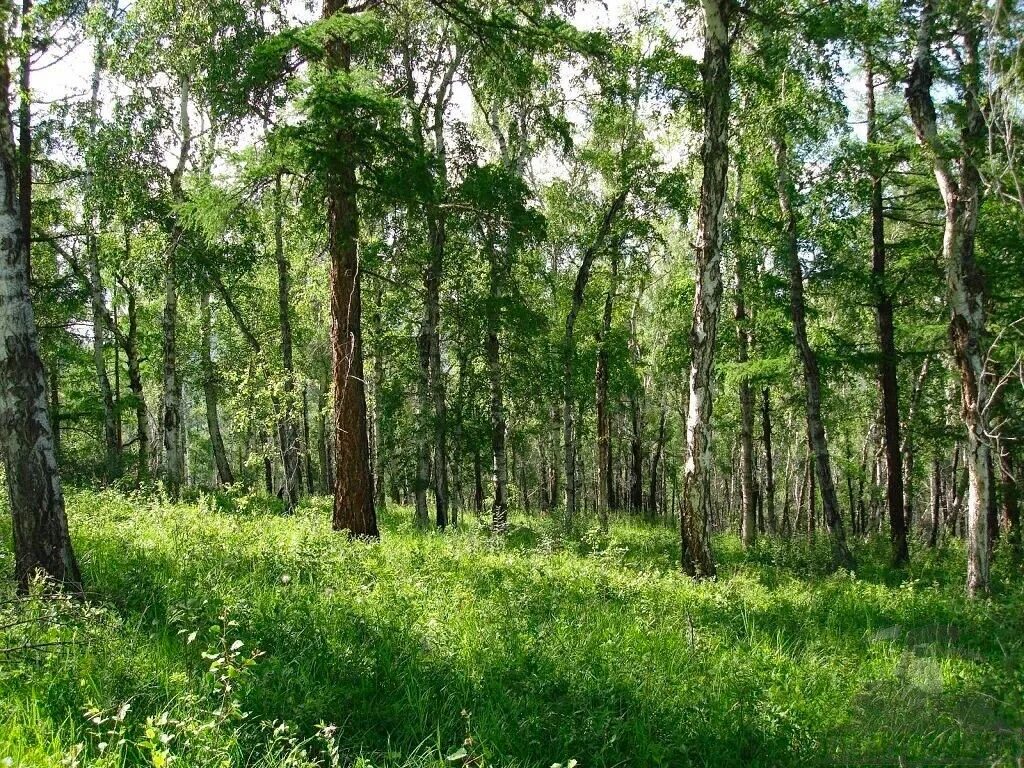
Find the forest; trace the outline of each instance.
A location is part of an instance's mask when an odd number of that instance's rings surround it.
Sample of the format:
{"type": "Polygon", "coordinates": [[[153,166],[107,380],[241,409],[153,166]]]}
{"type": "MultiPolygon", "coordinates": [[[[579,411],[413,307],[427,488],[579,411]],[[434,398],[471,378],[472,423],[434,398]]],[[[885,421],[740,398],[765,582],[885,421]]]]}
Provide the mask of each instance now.
{"type": "Polygon", "coordinates": [[[0,0],[0,424],[6,512],[0,520],[0,766],[328,768],[918,765],[1024,766],[1024,545],[1020,514],[1024,432],[1024,5],[996,0],[322,0],[0,0]]]}

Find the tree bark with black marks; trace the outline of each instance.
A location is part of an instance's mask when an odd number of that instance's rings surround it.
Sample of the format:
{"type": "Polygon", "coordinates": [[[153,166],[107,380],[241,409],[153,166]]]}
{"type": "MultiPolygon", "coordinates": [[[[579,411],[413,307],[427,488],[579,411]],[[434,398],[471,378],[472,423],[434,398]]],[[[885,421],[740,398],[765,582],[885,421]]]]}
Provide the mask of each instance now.
{"type": "MultiPolygon", "coordinates": [[[[48,406],[45,373],[39,351],[38,332],[30,297],[27,244],[30,234],[24,231],[18,199],[18,157],[14,142],[10,105],[10,75],[6,55],[0,55],[0,444],[6,467],[6,481],[13,531],[16,579],[20,590],[27,591],[30,581],[40,572],[72,591],[81,591],[81,576],[71,543],[48,406]]],[[[7,51],[6,25],[0,25],[0,51],[7,51]]]]}
{"type": "Polygon", "coordinates": [[[968,472],[967,535],[968,559],[966,589],[970,598],[987,594],[989,587],[988,518],[991,454],[988,437],[987,395],[982,344],[984,329],[984,281],[975,256],[975,236],[982,195],[981,179],[978,168],[978,155],[983,149],[985,122],[981,107],[980,22],[972,5],[960,9],[959,30],[964,42],[961,58],[964,97],[960,118],[959,154],[953,158],[939,135],[937,114],[931,91],[933,80],[932,41],[935,25],[935,10],[932,0],[923,0],[915,57],[905,93],[918,141],[932,161],[933,171],[946,209],[942,253],[945,266],[951,318],[950,331],[955,362],[960,375],[962,413],[966,429],[965,460],[968,472]]]}
{"type": "Polygon", "coordinates": [[[695,245],[695,287],[692,321],[689,334],[691,357],[681,518],[681,561],[683,570],[694,578],[710,578],[717,574],[706,529],[713,512],[712,489],[713,462],[711,422],[713,399],[712,387],[715,349],[722,297],[721,256],[729,158],[728,153],[731,71],[731,41],[729,33],[732,11],[732,0],[704,0],[705,31],[702,70],[704,119],[701,157],[703,168],[695,245]]]}

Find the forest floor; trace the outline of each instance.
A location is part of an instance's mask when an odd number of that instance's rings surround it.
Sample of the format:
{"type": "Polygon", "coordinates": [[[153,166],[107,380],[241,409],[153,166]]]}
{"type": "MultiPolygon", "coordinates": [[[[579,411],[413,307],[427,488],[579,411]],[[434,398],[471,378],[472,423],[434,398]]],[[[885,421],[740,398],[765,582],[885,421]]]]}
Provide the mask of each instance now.
{"type": "MultiPolygon", "coordinates": [[[[214,496],[179,505],[109,492],[70,492],[69,515],[90,598],[87,605],[0,599],[0,648],[43,643],[67,643],[0,654],[0,765],[363,766],[547,766],[1013,765],[1024,750],[1024,581],[1005,556],[996,558],[994,598],[972,604],[963,599],[963,558],[955,546],[938,552],[916,551],[909,571],[888,570],[885,542],[859,543],[857,574],[825,572],[826,546],[765,541],[747,555],[732,536],[715,541],[722,574],[716,583],[694,584],[678,574],[675,530],[621,519],[606,536],[594,531],[570,538],[550,519],[517,517],[505,544],[495,544],[474,518],[448,534],[417,532],[407,509],[386,511],[381,544],[350,543],[329,530],[330,500],[310,499],[293,518],[268,512],[266,498],[214,496]]],[[[9,530],[4,528],[0,570],[10,572],[9,530]]]]}

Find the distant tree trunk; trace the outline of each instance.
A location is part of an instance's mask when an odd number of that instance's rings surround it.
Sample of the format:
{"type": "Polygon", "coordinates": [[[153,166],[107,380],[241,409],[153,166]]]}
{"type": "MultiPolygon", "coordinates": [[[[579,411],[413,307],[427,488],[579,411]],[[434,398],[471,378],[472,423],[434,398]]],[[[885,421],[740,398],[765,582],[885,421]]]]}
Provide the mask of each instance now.
{"type": "MultiPolygon", "coordinates": [[[[121,284],[125,292],[127,304],[128,329],[123,341],[128,371],[129,385],[134,403],[137,433],[137,469],[138,481],[142,483],[149,478],[150,442],[149,415],[146,402],[141,370],[141,362],[138,343],[138,325],[137,296],[135,286],[123,280],[121,284]]],[[[127,227],[125,233],[126,258],[130,261],[131,255],[131,240],[127,227]]]]}
{"type": "Polygon", "coordinates": [[[234,477],[228,461],[219,422],[217,374],[212,357],[212,317],[209,291],[202,291],[200,304],[202,332],[201,361],[207,422],[215,464],[219,481],[223,485],[230,485],[234,483],[234,477]]]}
{"type": "MultiPolygon", "coordinates": [[[[327,178],[328,214],[328,249],[330,260],[332,371],[335,401],[333,430],[337,454],[334,465],[336,469],[333,526],[334,530],[347,530],[352,537],[379,539],[373,495],[373,479],[370,465],[361,327],[361,292],[358,250],[358,215],[356,170],[353,158],[355,140],[348,126],[338,129],[336,145],[342,158],[333,162],[327,178]]],[[[347,40],[335,39],[327,45],[327,65],[330,72],[346,75],[351,71],[351,50],[347,40]]],[[[324,18],[348,11],[348,0],[325,0],[324,18]]]]}
{"type": "MultiPolygon", "coordinates": [[[[996,480],[995,461],[990,460],[988,463],[988,483],[991,490],[988,498],[988,502],[986,511],[988,532],[987,545],[990,557],[999,536],[999,526],[998,522],[999,510],[999,506],[996,491],[996,480]]],[[[995,444],[1000,442],[997,433],[995,444]]]]}
{"type": "Polygon", "coordinates": [[[886,495],[890,526],[892,564],[895,568],[905,565],[909,560],[906,519],[904,513],[904,482],[901,449],[897,363],[897,352],[895,344],[893,299],[886,284],[886,250],[884,222],[883,178],[877,144],[874,62],[870,51],[866,57],[867,125],[867,140],[871,166],[872,278],[874,285],[876,325],[880,354],[878,377],[881,399],[887,482],[886,495]]]}
{"type": "Polygon", "coordinates": [[[985,122],[980,103],[979,25],[973,8],[966,9],[959,31],[964,40],[965,56],[962,65],[966,79],[960,142],[962,153],[955,161],[960,170],[957,178],[945,143],[939,137],[936,112],[931,92],[933,78],[931,49],[934,11],[932,0],[925,0],[922,7],[916,54],[906,90],[906,98],[919,142],[931,157],[934,173],[944,202],[946,214],[942,250],[946,271],[951,317],[950,331],[955,361],[960,373],[962,410],[967,433],[965,458],[968,472],[967,546],[968,560],[966,589],[969,597],[984,595],[989,591],[988,518],[989,497],[992,491],[989,483],[991,456],[988,440],[987,389],[984,377],[984,283],[975,255],[974,239],[983,192],[976,156],[983,148],[985,122]]]}
{"type": "Polygon", "coordinates": [[[15,574],[20,592],[27,591],[30,582],[40,571],[72,591],[81,591],[81,578],[69,534],[48,406],[45,374],[39,352],[38,334],[30,296],[27,245],[30,233],[23,231],[22,213],[17,200],[18,176],[9,100],[10,76],[7,59],[6,22],[0,26],[0,72],[0,333],[5,341],[0,347],[0,435],[14,540],[15,574]]]}
{"type": "Polygon", "coordinates": [[[416,471],[414,481],[414,504],[417,524],[423,528],[429,526],[429,515],[427,503],[427,492],[430,482],[430,389],[429,378],[430,342],[427,327],[421,324],[417,347],[419,354],[419,367],[416,407],[416,471]]]}
{"type": "Polygon", "coordinates": [[[611,274],[609,286],[605,296],[602,321],[597,338],[597,360],[595,381],[597,429],[597,468],[598,472],[597,503],[598,513],[602,529],[607,531],[609,510],[614,504],[615,493],[612,460],[611,429],[611,416],[609,410],[609,359],[607,345],[607,337],[610,330],[618,276],[618,246],[612,248],[610,256],[611,274]]]}
{"type": "Polygon", "coordinates": [[[474,450],[473,459],[474,483],[474,510],[477,516],[481,517],[483,513],[484,493],[482,475],[482,461],[479,449],[474,450]]]}
{"type": "Polygon", "coordinates": [[[630,394],[631,432],[631,457],[629,473],[629,501],[630,509],[633,514],[641,514],[643,510],[643,423],[639,393],[634,390],[630,394]]]}
{"type": "Polygon", "coordinates": [[[730,64],[731,49],[730,30],[732,4],[731,0],[704,0],[705,27],[704,54],[702,68],[704,119],[701,158],[703,168],[695,245],[695,286],[692,321],[689,336],[691,351],[688,410],[686,422],[686,448],[681,515],[681,559],[683,570],[692,577],[707,578],[717,575],[706,528],[712,516],[712,395],[714,357],[722,293],[721,254],[727,183],[731,69],[730,64]]]}
{"type": "Polygon", "coordinates": [[[929,534],[928,546],[933,549],[937,544],[941,519],[941,501],[942,497],[941,470],[938,457],[932,461],[931,482],[931,526],[929,534]]]}
{"type": "Polygon", "coordinates": [[[382,293],[381,280],[376,280],[375,284],[372,319],[378,344],[373,356],[373,379],[372,384],[373,398],[372,427],[375,438],[373,454],[374,466],[374,483],[377,506],[382,509],[386,507],[385,478],[385,464],[381,449],[381,430],[382,418],[381,391],[384,385],[384,359],[382,338],[383,332],[381,317],[382,293]]]}
{"type": "Polygon", "coordinates": [[[651,460],[650,483],[648,502],[648,514],[652,519],[657,515],[658,507],[657,500],[658,492],[659,471],[665,440],[666,419],[667,410],[663,405],[660,412],[658,434],[651,460]]]}
{"type": "MultiPolygon", "coordinates": [[[[750,549],[755,545],[757,533],[753,469],[753,443],[754,397],[749,378],[744,374],[741,378],[739,386],[740,421],[740,463],[739,470],[741,490],[741,536],[744,549],[750,549]]],[[[752,333],[747,326],[747,315],[744,292],[745,278],[740,249],[737,245],[735,256],[735,273],[736,285],[734,298],[737,341],[738,348],[737,361],[742,366],[748,362],[748,351],[752,333]]],[[[737,201],[739,198],[739,189],[737,189],[737,201]]]]}
{"type": "MultiPolygon", "coordinates": [[[[99,260],[98,217],[90,211],[87,244],[88,275],[93,321],[93,361],[103,412],[103,426],[105,457],[104,477],[109,482],[117,477],[120,465],[120,445],[118,439],[114,400],[106,365],[106,351],[108,330],[106,321],[108,316],[99,260]]],[[[103,57],[102,46],[98,46],[92,78],[89,118],[89,142],[95,142],[99,107],[99,91],[103,57]]],[[[94,175],[90,167],[86,174],[87,195],[91,198],[94,184],[94,175]]],[[[89,198],[85,203],[90,210],[94,211],[97,203],[89,198]]]]}
{"type": "MultiPolygon", "coordinates": [[[[182,423],[181,385],[177,368],[177,346],[176,342],[178,293],[176,276],[177,266],[177,252],[185,232],[180,221],[176,218],[173,226],[170,245],[167,251],[164,278],[164,293],[165,299],[162,323],[163,343],[163,421],[164,473],[167,490],[173,499],[177,497],[184,481],[185,467],[181,430],[182,423]]],[[[182,77],[180,84],[180,102],[179,106],[180,136],[179,159],[170,179],[172,198],[180,204],[184,199],[182,180],[191,147],[191,130],[189,114],[190,94],[190,83],[188,77],[182,77]]]]}
{"type": "Polygon", "coordinates": [[[318,452],[322,489],[326,494],[334,495],[334,482],[331,444],[333,440],[332,432],[328,425],[328,395],[331,387],[326,379],[318,385],[318,404],[317,408],[319,429],[318,452]]]}
{"type": "Polygon", "coordinates": [[[808,432],[813,452],[823,503],[824,521],[830,537],[834,564],[852,571],[854,567],[854,559],[847,545],[844,528],[833,479],[828,443],[821,415],[821,386],[817,358],[808,341],[806,326],[802,267],[800,263],[796,215],[793,204],[793,192],[789,172],[789,157],[785,140],[778,134],[773,141],[776,155],[779,201],[786,228],[785,258],[788,263],[790,288],[790,304],[795,341],[803,364],[808,432]]]}
{"type": "Polygon", "coordinates": [[[304,382],[302,388],[302,419],[303,441],[303,449],[305,468],[305,478],[307,494],[311,496],[315,494],[314,474],[313,470],[311,440],[309,417],[308,394],[308,382],[304,382]]]}
{"type": "MultiPolygon", "coordinates": [[[[507,529],[508,502],[508,474],[506,452],[506,425],[500,354],[501,301],[503,290],[503,272],[498,253],[492,241],[488,240],[488,300],[486,314],[486,350],[489,396],[489,410],[492,468],[494,495],[491,512],[491,534],[503,535],[507,529]]],[[[482,490],[479,475],[477,471],[477,494],[482,507],[482,490]]]]}
{"type": "Polygon", "coordinates": [[[903,431],[903,443],[901,451],[904,457],[904,517],[908,537],[912,529],[914,513],[913,496],[913,490],[915,455],[913,436],[915,427],[915,417],[929,369],[930,361],[930,356],[925,358],[912,390],[906,421],[906,427],[903,431]]]}
{"type": "Polygon", "coordinates": [[[595,239],[585,252],[575,280],[570,307],[566,319],[563,343],[562,388],[563,461],[565,474],[565,511],[567,524],[573,524],[577,506],[577,487],[575,467],[577,451],[574,419],[573,394],[573,366],[575,354],[574,332],[577,317],[582,307],[586,287],[589,280],[593,263],[628,196],[628,190],[623,190],[616,195],[605,214],[595,239]]]}
{"type": "Polygon", "coordinates": [[[289,262],[284,249],[283,231],[284,203],[280,171],[275,175],[274,198],[273,196],[275,257],[278,279],[278,300],[283,372],[283,400],[278,417],[278,435],[282,457],[284,482],[283,495],[287,512],[293,512],[298,503],[302,487],[301,454],[294,396],[295,377],[293,359],[293,348],[291,322],[289,262]]]}
{"type": "Polygon", "coordinates": [[[1013,460],[1009,446],[1004,443],[1000,447],[1000,475],[1002,490],[1002,508],[1003,516],[1007,530],[1007,538],[1013,551],[1019,555],[1022,543],[1018,483],[1013,460]]]}
{"type": "Polygon", "coordinates": [[[777,532],[777,526],[775,506],[775,489],[772,440],[772,428],[770,394],[769,387],[764,387],[762,393],[762,424],[763,440],[765,451],[765,463],[764,467],[765,479],[765,502],[766,526],[768,531],[773,534],[777,532]]]}

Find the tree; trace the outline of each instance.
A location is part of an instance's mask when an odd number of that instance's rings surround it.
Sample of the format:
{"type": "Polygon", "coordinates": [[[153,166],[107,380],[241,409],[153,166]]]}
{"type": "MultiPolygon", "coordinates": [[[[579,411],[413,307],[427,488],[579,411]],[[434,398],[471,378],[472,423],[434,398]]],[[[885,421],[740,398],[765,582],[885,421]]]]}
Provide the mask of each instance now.
{"type": "Polygon", "coordinates": [[[39,352],[37,328],[29,291],[27,235],[22,229],[23,221],[18,201],[18,157],[14,142],[10,103],[10,74],[7,61],[6,22],[0,27],[0,103],[0,275],[0,333],[5,341],[0,347],[0,431],[14,534],[15,574],[20,590],[25,591],[39,571],[73,591],[81,591],[81,577],[70,539],[46,395],[46,379],[39,352]]]}

